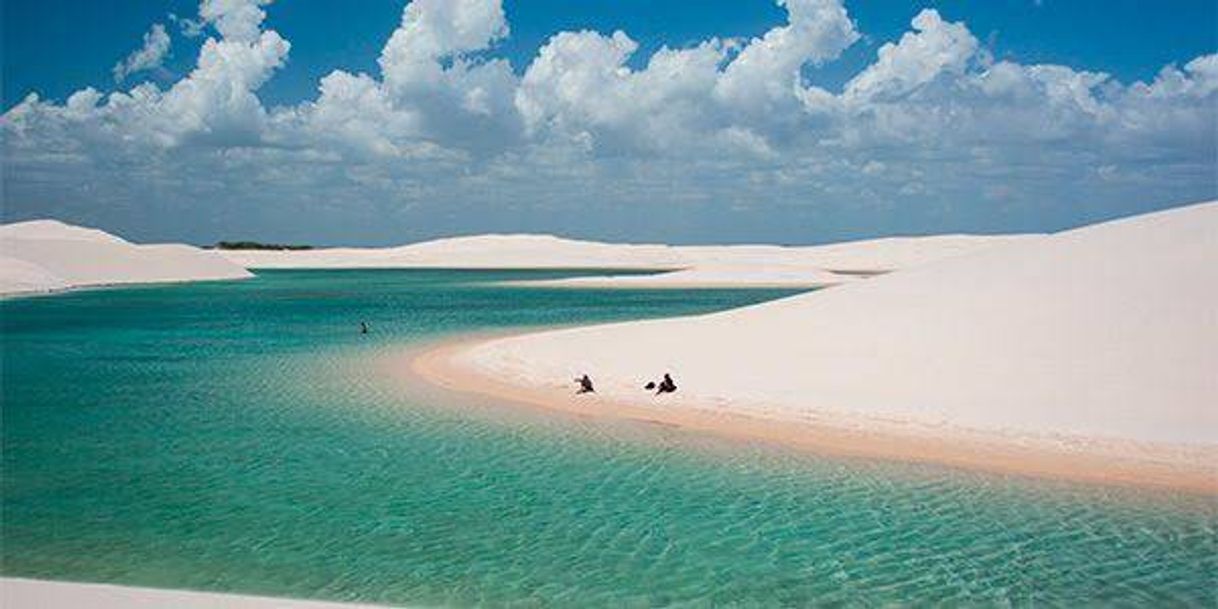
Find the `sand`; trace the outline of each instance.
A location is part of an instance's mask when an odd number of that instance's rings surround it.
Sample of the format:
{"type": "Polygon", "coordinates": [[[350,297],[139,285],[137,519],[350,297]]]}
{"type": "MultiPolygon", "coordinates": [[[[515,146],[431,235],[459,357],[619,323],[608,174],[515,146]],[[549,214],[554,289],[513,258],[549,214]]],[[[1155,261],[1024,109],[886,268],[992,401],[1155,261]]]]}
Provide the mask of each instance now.
{"type": "Polygon", "coordinates": [[[514,282],[514,285],[581,288],[819,287],[843,283],[865,275],[879,274],[997,245],[1039,238],[1035,235],[897,237],[819,246],[790,247],[770,245],[703,246],[677,246],[646,244],[616,244],[571,240],[548,235],[485,235],[436,240],[393,248],[334,248],[300,251],[221,251],[230,260],[248,268],[461,268],[512,269],[645,269],[675,271],[648,277],[599,274],[595,276],[535,282],[514,282]]]}
{"type": "Polygon", "coordinates": [[[767,264],[755,265],[740,264],[736,265],[705,265],[674,271],[643,275],[629,275],[613,274],[586,276],[547,280],[531,280],[500,282],[502,284],[521,287],[592,289],[691,289],[718,288],[813,288],[834,286],[860,279],[863,275],[835,273],[811,266],[777,265],[767,264]]]}
{"type": "Polygon", "coordinates": [[[102,609],[129,609],[173,607],[180,609],[199,609],[223,607],[227,609],[372,609],[373,605],[360,605],[301,600],[122,586],[48,581],[13,578],[0,578],[0,604],[7,609],[75,609],[79,608],[102,609]]]}
{"type": "Polygon", "coordinates": [[[136,245],[99,230],[78,227],[51,220],[40,220],[0,226],[0,294],[37,293],[92,286],[248,278],[253,274],[213,252],[181,244],[136,245]]]}
{"type": "Polygon", "coordinates": [[[929,438],[982,438],[985,444],[1049,448],[1080,463],[1082,454],[1131,455],[1144,464],[1164,464],[1205,486],[1218,479],[1218,272],[1218,203],[1206,203],[1095,225],[1040,238],[1023,239],[824,290],[713,315],[566,329],[477,342],[448,352],[440,363],[429,362],[433,379],[448,374],[448,384],[516,399],[561,406],[572,401],[570,379],[587,371],[595,379],[600,400],[612,407],[641,406],[656,411],[754,419],[801,426],[794,434],[807,436],[829,427],[929,438]],[[639,387],[668,370],[681,386],[677,395],[653,398],[639,387]]]}

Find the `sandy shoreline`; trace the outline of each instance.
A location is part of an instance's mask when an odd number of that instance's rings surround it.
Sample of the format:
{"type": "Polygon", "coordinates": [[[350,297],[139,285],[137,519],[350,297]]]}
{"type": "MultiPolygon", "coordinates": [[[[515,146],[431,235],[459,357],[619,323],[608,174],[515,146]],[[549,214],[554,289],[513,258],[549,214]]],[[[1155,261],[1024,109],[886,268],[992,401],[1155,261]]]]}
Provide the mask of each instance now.
{"type": "Polygon", "coordinates": [[[1205,203],[1099,224],[947,258],[844,285],[710,314],[556,329],[461,343],[400,364],[439,384],[508,401],[658,423],[819,451],[1103,482],[1179,488],[1209,493],[1218,491],[1218,376],[1217,276],[1212,272],[1218,237],[1218,203],[1205,203]],[[666,371],[675,376],[680,392],[657,398],[640,387],[666,371]],[[599,396],[572,400],[571,378],[590,373],[599,396]]]}
{"type": "Polygon", "coordinates": [[[5,577],[0,579],[0,604],[9,609],[44,608],[65,608],[116,609],[172,607],[187,609],[198,609],[222,607],[229,609],[376,609],[380,606],[297,599],[171,589],[150,588],[96,583],[86,583],[5,577]]]}
{"type": "Polygon", "coordinates": [[[388,371],[407,380],[421,380],[449,392],[491,398],[500,403],[579,415],[677,427],[695,433],[706,433],[730,440],[766,443],[824,456],[870,458],[890,461],[928,463],[993,473],[1047,478],[1086,483],[1172,490],[1203,494],[1218,494],[1218,447],[1159,444],[1112,439],[996,433],[820,412],[802,419],[789,416],[765,416],[716,408],[706,408],[677,399],[655,398],[641,391],[639,400],[573,395],[573,383],[566,382],[548,386],[527,386],[502,379],[461,361],[471,351],[503,336],[473,335],[446,340],[423,350],[397,354],[384,363],[388,371]]]}

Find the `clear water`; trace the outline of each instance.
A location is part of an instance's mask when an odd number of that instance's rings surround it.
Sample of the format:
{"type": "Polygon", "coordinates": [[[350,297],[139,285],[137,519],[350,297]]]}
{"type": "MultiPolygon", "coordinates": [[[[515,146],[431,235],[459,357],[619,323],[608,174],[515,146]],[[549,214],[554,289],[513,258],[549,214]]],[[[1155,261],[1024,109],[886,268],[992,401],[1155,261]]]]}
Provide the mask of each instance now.
{"type": "Polygon", "coordinates": [[[1218,503],[1211,497],[1143,493],[860,460],[834,460],[684,434],[678,430],[524,412],[491,404],[443,405],[404,388],[372,362],[406,344],[469,330],[672,315],[717,310],[785,295],[777,291],[593,292],[493,287],[490,280],[563,273],[416,271],[264,272],[252,281],[93,291],[0,302],[3,345],[2,573],[6,575],[399,604],[467,606],[708,606],[1053,605],[1218,606],[1218,503]],[[357,335],[360,319],[372,321],[372,335],[357,335]]]}

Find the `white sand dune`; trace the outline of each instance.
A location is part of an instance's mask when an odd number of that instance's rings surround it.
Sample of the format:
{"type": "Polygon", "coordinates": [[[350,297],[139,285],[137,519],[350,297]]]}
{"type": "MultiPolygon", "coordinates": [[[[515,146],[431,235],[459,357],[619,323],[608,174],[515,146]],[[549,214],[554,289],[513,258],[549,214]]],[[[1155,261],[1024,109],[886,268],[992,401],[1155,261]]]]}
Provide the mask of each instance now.
{"type": "Polygon", "coordinates": [[[0,226],[0,294],[9,294],[53,291],[81,287],[105,285],[247,278],[252,274],[213,252],[181,244],[136,245],[99,230],[78,227],[51,220],[38,220],[0,226]]]}
{"type": "Polygon", "coordinates": [[[135,587],[9,578],[0,578],[0,605],[8,609],[147,609],[172,607],[179,609],[209,609],[222,607],[228,609],[373,609],[374,606],[301,600],[135,587]]]}
{"type": "Polygon", "coordinates": [[[652,275],[605,275],[546,280],[511,282],[515,285],[539,287],[662,289],[767,287],[774,288],[806,288],[834,286],[860,279],[916,266],[993,246],[1039,239],[1044,235],[1012,235],[990,236],[947,235],[922,237],[898,237],[801,247],[763,246],[678,246],[672,248],[681,261],[673,264],[684,266],[680,270],[652,275]]]}
{"type": "Polygon", "coordinates": [[[675,247],[692,266],[739,265],[811,267],[833,272],[869,274],[888,272],[913,267],[994,246],[1038,239],[1044,235],[1028,234],[1009,235],[940,235],[909,237],[891,237],[835,243],[824,245],[789,247],[765,245],[737,246],[681,246],[675,247]]]}
{"type": "Polygon", "coordinates": [[[590,288],[655,289],[728,288],[808,288],[834,286],[856,280],[860,275],[835,273],[811,266],[762,264],[702,265],[680,270],[646,275],[625,275],[617,274],[586,276],[547,280],[531,280],[502,282],[509,285],[531,287],[590,288]]]}
{"type": "MultiPolygon", "coordinates": [[[[1218,444],[1218,205],[1212,202],[1090,226],[1049,236],[1021,240],[830,289],[712,315],[558,330],[486,341],[454,352],[451,364],[497,382],[552,392],[556,399],[569,399],[571,377],[588,372],[605,399],[750,413],[799,420],[840,415],[923,427],[990,431],[1008,436],[1073,437],[1212,447],[1218,444]],[[681,391],[657,400],[640,390],[640,384],[666,371],[673,373],[681,391]]],[[[867,263],[867,256],[850,253],[841,263],[867,263]]]]}
{"type": "Polygon", "coordinates": [[[389,268],[432,267],[455,268],[623,268],[678,269],[695,266],[767,264],[805,266],[835,270],[883,271],[906,267],[988,246],[1036,237],[1027,235],[999,236],[956,235],[921,237],[899,237],[817,246],[795,247],[764,245],[706,246],[677,246],[646,244],[615,244],[573,240],[547,235],[482,235],[437,240],[389,248],[331,248],[296,251],[225,250],[221,254],[246,268],[389,268]]]}
{"type": "Polygon", "coordinates": [[[224,250],[220,253],[230,260],[247,268],[574,268],[677,268],[676,259],[666,246],[625,246],[568,240],[546,235],[482,235],[438,240],[387,248],[330,248],[296,251],[224,250]]]}
{"type": "Polygon", "coordinates": [[[993,236],[954,235],[925,237],[899,237],[820,246],[792,247],[765,245],[713,246],[686,246],[613,244],[572,240],[546,235],[482,235],[438,240],[391,248],[341,248],[295,251],[269,251],[229,250],[221,253],[230,260],[247,268],[496,268],[653,269],[683,272],[660,277],[604,276],[584,279],[549,281],[536,284],[542,286],[591,287],[678,287],[817,286],[841,283],[853,276],[830,271],[875,273],[904,268],[986,247],[1037,238],[1033,235],[993,236]]]}
{"type": "Polygon", "coordinates": [[[41,266],[21,259],[8,256],[0,255],[0,294],[11,294],[31,292],[46,292],[63,290],[71,287],[69,283],[41,266]]]}

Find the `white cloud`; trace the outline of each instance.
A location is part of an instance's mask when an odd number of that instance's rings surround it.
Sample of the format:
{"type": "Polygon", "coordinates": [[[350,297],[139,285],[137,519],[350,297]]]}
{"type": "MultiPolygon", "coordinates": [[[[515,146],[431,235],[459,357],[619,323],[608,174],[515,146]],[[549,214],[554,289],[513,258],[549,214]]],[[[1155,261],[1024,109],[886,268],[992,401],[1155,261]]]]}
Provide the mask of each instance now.
{"type": "Polygon", "coordinates": [[[206,25],[201,21],[179,16],[172,12],[168,14],[168,20],[178,26],[182,35],[188,38],[195,38],[201,35],[206,25]]]}
{"type": "Polygon", "coordinates": [[[171,41],[163,24],[157,23],[152,25],[150,30],[144,35],[142,47],[128,55],[124,60],[117,63],[112,70],[115,81],[120,83],[129,75],[137,72],[154,69],[160,67],[170,48],[171,41]]]}
{"type": "Polygon", "coordinates": [[[261,7],[270,4],[273,0],[202,0],[199,11],[199,16],[202,23],[213,25],[224,39],[241,43],[253,43],[260,35],[262,22],[267,15],[261,7]]]}
{"type": "Polygon", "coordinates": [[[285,60],[291,45],[274,31],[265,31],[249,41],[207,39],[201,48],[197,67],[183,80],[178,82],[163,95],[157,110],[166,123],[166,130],[212,138],[222,144],[231,141],[247,144],[258,141],[262,137],[266,112],[255,93],[285,60]]]}
{"type": "Polygon", "coordinates": [[[625,146],[646,151],[687,152],[692,141],[711,137],[722,151],[756,154],[770,150],[768,138],[802,120],[800,105],[806,93],[799,74],[803,66],[831,60],[859,37],[839,0],[779,0],[788,12],[788,22],[742,44],[714,38],[685,49],[662,48],[650,58],[645,68],[635,71],[626,66],[638,45],[623,31],[609,36],[589,31],[559,33],[550,39],[526,71],[516,96],[516,105],[532,134],[557,134],[589,140],[599,149],[618,152],[625,146]]]}
{"type": "Polygon", "coordinates": [[[416,0],[405,7],[399,27],[392,33],[379,58],[382,78],[336,70],[321,80],[319,98],[276,112],[270,137],[278,143],[301,147],[335,147],[356,158],[392,157],[453,159],[494,154],[515,143],[520,135],[520,121],[512,102],[517,80],[506,60],[481,61],[472,55],[490,48],[509,32],[500,0],[416,0]]]}
{"type": "Polygon", "coordinates": [[[399,28],[394,31],[378,59],[385,81],[391,88],[414,88],[424,84],[436,84],[444,78],[444,71],[438,60],[484,49],[508,35],[509,29],[501,3],[481,0],[416,0],[405,7],[399,28]]]}
{"type": "Polygon", "coordinates": [[[713,40],[689,49],[676,50],[665,48],[653,55],[645,68],[636,72],[625,66],[627,61],[637,48],[637,43],[620,30],[609,36],[589,31],[560,33],[549,40],[526,71],[515,97],[515,104],[531,133],[542,138],[553,136],[588,140],[601,148],[669,149],[686,144],[684,140],[715,128],[711,96],[726,49],[723,43],[713,40]]]}
{"type": "Polygon", "coordinates": [[[846,84],[844,96],[849,103],[858,104],[881,98],[889,100],[906,95],[943,74],[961,75],[978,51],[979,43],[963,24],[944,21],[936,10],[926,9],[913,18],[911,25],[914,31],[905,33],[897,43],[887,43],[879,48],[876,61],[846,84]]]}
{"type": "Polygon", "coordinates": [[[761,37],[750,41],[727,67],[716,86],[715,95],[731,107],[750,113],[763,113],[790,109],[802,87],[799,76],[800,69],[806,64],[819,64],[835,58],[858,39],[859,35],[840,0],[777,0],[789,11],[788,25],[771,29],[761,37]]]}

